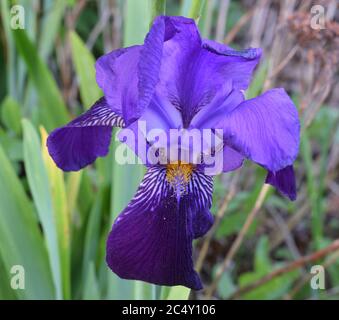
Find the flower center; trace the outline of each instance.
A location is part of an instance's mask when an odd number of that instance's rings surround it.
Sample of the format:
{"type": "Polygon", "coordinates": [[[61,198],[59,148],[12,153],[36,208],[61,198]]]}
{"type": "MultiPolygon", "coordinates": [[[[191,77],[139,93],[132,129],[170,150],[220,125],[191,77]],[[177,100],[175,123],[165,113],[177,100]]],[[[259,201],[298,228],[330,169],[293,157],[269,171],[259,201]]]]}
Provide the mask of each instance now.
{"type": "Polygon", "coordinates": [[[187,193],[187,186],[191,177],[194,165],[180,161],[176,161],[171,163],[166,166],[166,178],[167,180],[174,190],[178,198],[183,195],[187,193]]]}

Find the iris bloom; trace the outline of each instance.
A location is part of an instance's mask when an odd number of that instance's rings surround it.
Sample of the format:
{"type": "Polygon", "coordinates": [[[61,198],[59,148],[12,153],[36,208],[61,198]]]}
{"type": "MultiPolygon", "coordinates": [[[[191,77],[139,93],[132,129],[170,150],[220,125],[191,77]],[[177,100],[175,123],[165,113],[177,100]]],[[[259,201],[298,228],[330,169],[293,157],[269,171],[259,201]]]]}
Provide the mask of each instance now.
{"type": "MultiPolygon", "coordinates": [[[[293,201],[296,197],[296,188],[293,167],[298,151],[300,126],[296,107],[283,89],[272,89],[253,99],[245,100],[243,92],[248,88],[253,71],[260,59],[261,50],[252,48],[237,51],[225,45],[201,38],[194,21],[188,18],[162,16],[155,19],[152,27],[143,44],[116,50],[99,58],[96,64],[96,80],[105,95],[91,109],[65,126],[54,130],[50,135],[47,143],[50,154],[59,168],[65,171],[78,170],[93,162],[97,157],[106,156],[109,150],[112,130],[114,126],[134,129],[137,120],[144,120],[149,128],[159,128],[167,132],[171,129],[222,129],[223,153],[223,164],[222,171],[226,172],[238,169],[246,158],[267,169],[267,182],[293,201]]],[[[178,160],[165,164],[148,165],[148,169],[134,197],[115,221],[107,242],[107,265],[121,278],[141,280],[161,285],[183,285],[196,290],[203,288],[198,274],[194,271],[192,257],[192,241],[204,235],[214,222],[210,210],[212,201],[213,177],[204,173],[204,164],[197,165],[178,160]]]]}

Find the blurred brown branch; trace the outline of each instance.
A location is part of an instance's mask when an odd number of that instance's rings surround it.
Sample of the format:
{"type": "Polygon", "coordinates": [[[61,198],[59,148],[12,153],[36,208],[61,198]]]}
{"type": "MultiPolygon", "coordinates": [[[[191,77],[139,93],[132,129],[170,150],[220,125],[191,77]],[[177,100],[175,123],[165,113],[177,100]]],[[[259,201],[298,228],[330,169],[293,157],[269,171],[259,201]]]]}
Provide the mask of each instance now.
{"type": "Polygon", "coordinates": [[[329,254],[334,252],[339,249],[339,239],[333,241],[330,245],[307,256],[305,256],[297,260],[290,263],[285,266],[270,273],[258,280],[253,283],[241,288],[231,295],[230,299],[235,299],[248,292],[264,284],[281,275],[292,271],[303,266],[308,263],[318,260],[329,254]]]}

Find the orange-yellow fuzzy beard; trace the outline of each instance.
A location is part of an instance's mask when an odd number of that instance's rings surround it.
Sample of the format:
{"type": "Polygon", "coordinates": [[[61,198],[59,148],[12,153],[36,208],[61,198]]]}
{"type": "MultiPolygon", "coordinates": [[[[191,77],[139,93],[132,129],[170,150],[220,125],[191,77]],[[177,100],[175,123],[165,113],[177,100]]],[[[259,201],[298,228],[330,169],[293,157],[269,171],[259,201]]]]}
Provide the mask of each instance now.
{"type": "Polygon", "coordinates": [[[190,180],[194,166],[191,164],[185,163],[180,161],[176,161],[171,163],[166,166],[166,178],[167,180],[174,190],[177,196],[178,197],[179,197],[187,193],[187,186],[190,180]]]}

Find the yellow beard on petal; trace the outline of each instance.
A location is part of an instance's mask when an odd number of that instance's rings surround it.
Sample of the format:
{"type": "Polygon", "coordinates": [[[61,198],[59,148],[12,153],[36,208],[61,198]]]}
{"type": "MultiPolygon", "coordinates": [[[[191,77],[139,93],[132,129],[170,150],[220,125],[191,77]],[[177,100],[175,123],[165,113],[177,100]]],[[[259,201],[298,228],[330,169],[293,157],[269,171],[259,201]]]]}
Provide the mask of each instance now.
{"type": "Polygon", "coordinates": [[[167,180],[174,190],[177,196],[178,197],[179,197],[187,193],[187,186],[190,180],[194,166],[191,164],[180,161],[176,161],[171,163],[166,166],[166,178],[167,180]]]}

